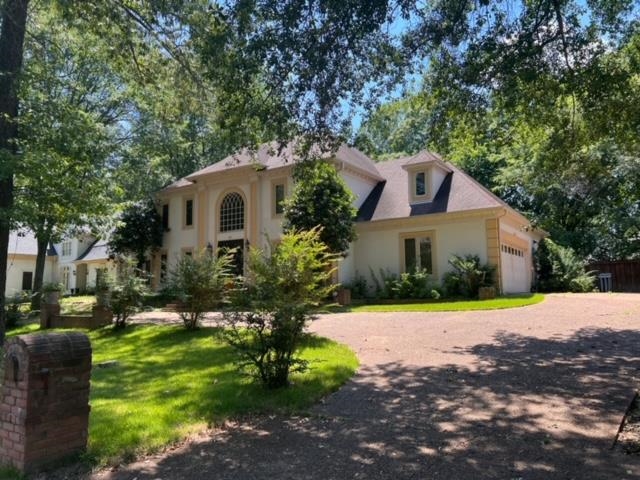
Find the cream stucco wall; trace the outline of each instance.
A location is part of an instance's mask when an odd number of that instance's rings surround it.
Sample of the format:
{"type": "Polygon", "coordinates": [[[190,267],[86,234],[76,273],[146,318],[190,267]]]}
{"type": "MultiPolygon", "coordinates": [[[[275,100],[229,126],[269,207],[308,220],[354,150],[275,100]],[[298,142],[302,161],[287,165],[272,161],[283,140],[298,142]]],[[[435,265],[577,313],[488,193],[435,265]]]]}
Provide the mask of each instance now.
{"type": "MultiPolygon", "coordinates": [[[[291,164],[280,168],[259,172],[249,169],[226,176],[224,182],[217,178],[201,179],[196,185],[165,193],[160,199],[160,204],[169,204],[169,231],[164,233],[161,254],[167,255],[168,269],[172,268],[185,251],[203,248],[209,243],[214,246],[220,241],[242,239],[249,241],[251,245],[266,249],[268,241],[277,241],[282,235],[282,215],[276,215],[274,209],[274,184],[285,182],[285,196],[289,196],[294,188],[291,164]],[[245,227],[243,231],[219,232],[219,212],[221,199],[231,191],[240,192],[245,202],[245,227]],[[192,198],[194,202],[194,228],[185,228],[184,223],[185,198],[192,198]]],[[[359,208],[377,182],[366,178],[353,172],[342,170],[340,174],[355,195],[354,206],[359,208]]],[[[347,259],[340,268],[348,278],[353,277],[353,259],[347,259]]]]}
{"type": "Polygon", "coordinates": [[[167,265],[169,270],[173,267],[181,256],[187,251],[198,251],[210,244],[215,247],[219,241],[242,239],[249,240],[253,237],[258,238],[257,232],[261,222],[260,218],[252,218],[252,201],[258,206],[257,210],[261,212],[261,190],[267,190],[262,188],[254,175],[247,175],[242,178],[235,177],[228,182],[222,183],[213,181],[205,182],[197,188],[180,190],[162,197],[160,204],[169,204],[169,231],[164,233],[161,254],[167,255],[167,265]],[[228,232],[219,232],[219,213],[221,200],[230,192],[237,192],[241,194],[244,201],[245,215],[245,226],[243,230],[228,232]],[[184,218],[185,212],[185,202],[187,198],[194,199],[193,226],[185,226],[184,218]]]}
{"type": "Polygon", "coordinates": [[[431,179],[430,187],[432,194],[431,196],[434,197],[448,173],[441,168],[434,166],[431,170],[430,181],[431,179]]]}
{"type": "MultiPolygon", "coordinates": [[[[360,275],[366,278],[368,283],[372,284],[370,268],[379,279],[381,268],[397,275],[401,272],[403,261],[401,257],[401,239],[403,234],[416,233],[430,233],[432,238],[434,272],[439,283],[444,273],[450,270],[448,259],[454,254],[462,255],[471,254],[478,255],[484,264],[487,260],[487,245],[484,216],[470,219],[461,219],[454,221],[436,223],[425,221],[411,225],[390,227],[386,229],[372,229],[368,226],[359,229],[355,250],[353,270],[355,275],[360,275]]],[[[345,282],[351,282],[353,278],[341,278],[345,282]]]]}
{"type": "Polygon", "coordinates": [[[346,256],[341,259],[338,264],[338,281],[343,284],[348,284],[352,282],[356,277],[356,267],[355,248],[357,241],[351,243],[348,251],[346,256]]]}
{"type": "Polygon", "coordinates": [[[258,230],[258,246],[261,248],[267,248],[267,242],[272,241],[276,241],[282,236],[282,228],[283,214],[275,215],[275,184],[285,184],[285,198],[290,196],[294,186],[291,176],[291,167],[276,170],[260,177],[258,183],[259,200],[257,205],[259,218],[257,226],[258,230]]]}

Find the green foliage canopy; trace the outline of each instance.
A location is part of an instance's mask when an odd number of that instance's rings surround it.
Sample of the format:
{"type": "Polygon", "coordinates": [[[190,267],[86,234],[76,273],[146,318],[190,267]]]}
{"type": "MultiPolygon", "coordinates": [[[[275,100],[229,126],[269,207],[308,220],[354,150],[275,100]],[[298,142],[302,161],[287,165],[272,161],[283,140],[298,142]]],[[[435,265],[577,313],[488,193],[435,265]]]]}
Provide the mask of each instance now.
{"type": "Polygon", "coordinates": [[[540,243],[536,252],[536,265],[538,274],[537,285],[538,290],[544,292],[564,292],[568,291],[580,293],[593,291],[595,287],[595,273],[585,271],[586,264],[572,249],[559,245],[549,239],[544,239],[540,243]]]}
{"type": "Polygon", "coordinates": [[[168,290],[180,300],[179,314],[186,328],[190,330],[198,328],[206,312],[222,307],[227,295],[228,284],[232,279],[233,251],[224,253],[219,250],[215,256],[205,249],[192,255],[185,255],[180,258],[169,274],[168,290]]]}
{"type": "Polygon", "coordinates": [[[133,255],[137,261],[139,269],[143,264],[147,256],[162,245],[164,229],[154,201],[149,199],[131,204],[123,211],[117,224],[109,240],[109,248],[111,252],[120,255],[133,255]]]}
{"type": "Polygon", "coordinates": [[[331,252],[345,254],[349,247],[350,242],[355,239],[355,231],[354,220],[357,212],[352,205],[353,196],[333,165],[328,162],[319,160],[311,162],[306,161],[296,165],[294,172],[295,187],[290,197],[285,200],[284,207],[285,220],[283,226],[284,232],[307,231],[321,226],[320,238],[328,247],[331,252]]]}
{"type": "Polygon", "coordinates": [[[307,370],[307,362],[301,359],[297,351],[307,324],[311,319],[310,312],[336,288],[330,282],[333,271],[330,267],[336,257],[321,240],[319,229],[313,229],[308,231],[290,232],[284,235],[279,243],[275,245],[271,254],[252,248],[250,252],[248,264],[248,279],[246,288],[236,293],[232,308],[224,313],[222,324],[225,328],[221,332],[222,337],[240,353],[240,365],[256,376],[266,388],[280,388],[288,386],[290,372],[307,370]]]}

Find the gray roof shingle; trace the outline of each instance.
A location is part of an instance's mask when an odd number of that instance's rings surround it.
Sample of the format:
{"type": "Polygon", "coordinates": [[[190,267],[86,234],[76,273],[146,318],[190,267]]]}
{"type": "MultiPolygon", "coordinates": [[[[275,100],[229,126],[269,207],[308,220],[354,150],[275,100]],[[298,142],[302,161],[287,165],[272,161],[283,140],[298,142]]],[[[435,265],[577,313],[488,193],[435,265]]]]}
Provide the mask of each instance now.
{"type": "Polygon", "coordinates": [[[108,260],[110,256],[108,246],[108,241],[101,239],[96,239],[90,246],[82,255],[78,257],[76,261],[80,261],[84,262],[108,260]]]}
{"type": "MultiPolygon", "coordinates": [[[[276,141],[261,145],[255,152],[245,149],[227,157],[220,161],[195,172],[165,187],[164,191],[185,187],[193,184],[196,179],[202,176],[251,166],[258,170],[271,170],[293,164],[298,158],[295,152],[296,142],[291,142],[281,147],[276,141]]],[[[326,159],[334,157],[339,161],[367,175],[376,180],[382,180],[382,177],[378,171],[375,163],[363,153],[356,149],[343,144],[338,149],[334,155],[328,152],[319,153],[320,157],[326,159]]]]}
{"type": "MultiPolygon", "coordinates": [[[[499,207],[510,208],[507,204],[472,178],[449,162],[445,162],[438,154],[425,150],[414,155],[380,163],[376,163],[357,149],[342,144],[334,155],[328,153],[320,154],[322,158],[335,157],[335,159],[379,182],[362,205],[358,215],[358,221],[373,221],[439,213],[457,212],[499,207]],[[432,163],[441,167],[448,173],[432,202],[410,205],[408,190],[408,174],[404,167],[423,163],[432,163]]],[[[189,175],[168,186],[164,190],[180,188],[192,185],[197,178],[206,175],[252,166],[258,170],[267,170],[280,168],[293,163],[297,159],[294,141],[282,147],[275,141],[261,146],[255,151],[244,150],[189,175]]]]}
{"type": "MultiPolygon", "coordinates": [[[[38,248],[37,241],[33,232],[27,229],[15,231],[10,232],[8,251],[8,255],[13,255],[17,254],[22,255],[31,255],[36,256],[38,248]]],[[[57,254],[53,246],[49,245],[47,252],[47,256],[53,256],[57,254]]]]}
{"type": "Polygon", "coordinates": [[[408,174],[402,167],[412,164],[433,160],[441,160],[438,156],[425,151],[411,157],[405,157],[377,164],[377,169],[386,180],[379,183],[362,205],[358,215],[358,221],[369,221],[382,220],[438,213],[449,213],[497,207],[508,207],[506,203],[482,186],[476,181],[449,162],[444,163],[450,170],[435,196],[432,202],[411,205],[409,199],[408,174]]]}

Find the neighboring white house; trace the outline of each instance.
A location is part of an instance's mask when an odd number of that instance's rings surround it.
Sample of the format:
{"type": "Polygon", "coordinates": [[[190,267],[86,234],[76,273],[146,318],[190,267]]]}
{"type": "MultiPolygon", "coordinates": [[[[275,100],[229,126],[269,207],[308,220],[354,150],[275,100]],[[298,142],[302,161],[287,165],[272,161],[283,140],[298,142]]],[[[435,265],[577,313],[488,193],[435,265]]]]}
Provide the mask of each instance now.
{"type": "Polygon", "coordinates": [[[111,273],[115,272],[116,266],[109,254],[107,241],[95,238],[90,233],[73,237],[69,237],[54,246],[59,255],[56,267],[56,280],[64,284],[67,292],[78,293],[95,287],[99,270],[107,269],[111,273]]]}
{"type": "MultiPolygon", "coordinates": [[[[32,232],[28,230],[11,231],[9,240],[7,266],[7,280],[4,295],[10,296],[23,291],[31,291],[33,287],[37,253],[37,242],[32,232]]],[[[44,276],[44,282],[48,282],[53,281],[55,272],[56,256],[56,250],[50,247],[45,261],[44,276]]]]}
{"type": "MultiPolygon", "coordinates": [[[[371,284],[369,271],[378,273],[381,269],[398,274],[416,266],[427,268],[438,282],[449,268],[448,261],[453,254],[476,254],[484,262],[496,265],[500,290],[504,293],[529,292],[533,281],[532,252],[543,233],[532,228],[528,220],[462,171],[435,154],[425,151],[412,156],[376,164],[359,150],[342,145],[328,161],[332,162],[355,196],[354,205],[358,210],[356,227],[357,237],[339,268],[339,280],[347,284],[362,274],[371,284]]],[[[290,145],[280,151],[274,143],[260,147],[256,153],[239,153],[176,181],[158,193],[165,229],[162,250],[153,256],[152,266],[156,288],[164,280],[167,270],[181,256],[206,247],[239,247],[243,250],[250,246],[266,247],[269,240],[277,240],[282,234],[282,199],[289,195],[293,188],[292,171],[295,155],[290,145]]]]}
{"type": "MultiPolygon", "coordinates": [[[[66,291],[72,293],[77,293],[95,287],[98,269],[107,269],[110,273],[114,272],[116,267],[109,254],[107,243],[88,234],[68,238],[50,247],[46,258],[43,283],[52,282],[59,282],[65,285],[66,291]]],[[[16,232],[11,232],[8,252],[7,285],[4,294],[8,296],[21,291],[28,291],[32,289],[35,272],[37,249],[37,242],[32,232],[28,230],[23,230],[16,232]]]]}

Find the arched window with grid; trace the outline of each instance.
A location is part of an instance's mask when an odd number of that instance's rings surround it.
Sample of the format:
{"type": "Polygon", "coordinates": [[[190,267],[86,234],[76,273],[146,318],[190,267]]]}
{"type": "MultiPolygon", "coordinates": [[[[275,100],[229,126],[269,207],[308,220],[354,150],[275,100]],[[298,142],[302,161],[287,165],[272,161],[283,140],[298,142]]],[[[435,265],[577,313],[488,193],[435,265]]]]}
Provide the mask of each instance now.
{"type": "Polygon", "coordinates": [[[223,199],[220,208],[220,232],[240,230],[244,229],[244,202],[242,197],[238,192],[233,192],[226,195],[223,199]]]}

